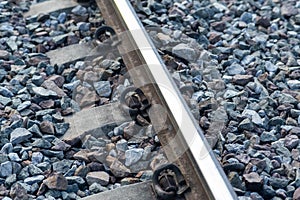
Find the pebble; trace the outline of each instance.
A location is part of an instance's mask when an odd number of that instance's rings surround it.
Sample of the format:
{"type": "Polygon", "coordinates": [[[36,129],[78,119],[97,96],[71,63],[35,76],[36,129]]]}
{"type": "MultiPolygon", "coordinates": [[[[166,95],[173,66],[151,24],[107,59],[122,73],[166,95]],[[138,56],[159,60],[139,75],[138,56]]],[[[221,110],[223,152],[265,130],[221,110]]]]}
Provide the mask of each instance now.
{"type": "Polygon", "coordinates": [[[98,183],[102,186],[107,186],[109,183],[109,174],[108,174],[105,172],[99,171],[101,172],[89,172],[86,177],[86,179],[89,185],[92,185],[94,183],[98,183]]]}
{"type": "Polygon", "coordinates": [[[35,165],[41,163],[42,163],[42,159],[43,161],[44,155],[40,152],[33,152],[32,155],[31,160],[33,165],[35,165]]]}
{"type": "Polygon", "coordinates": [[[112,89],[111,91],[111,86],[109,82],[110,81],[99,81],[101,82],[96,82],[94,83],[94,87],[98,95],[102,97],[109,97],[111,95],[112,89]]]}
{"type": "Polygon", "coordinates": [[[20,112],[31,106],[31,101],[26,101],[24,102],[17,107],[17,110],[20,112]]]}
{"type": "Polygon", "coordinates": [[[23,128],[16,128],[10,135],[10,143],[14,144],[13,145],[21,143],[31,138],[32,134],[33,133],[30,133],[27,129],[23,128]]]}
{"type": "Polygon", "coordinates": [[[254,126],[250,119],[247,118],[245,119],[238,125],[239,129],[243,130],[252,131],[254,128],[254,126]]]}
{"type": "Polygon", "coordinates": [[[265,69],[269,72],[276,72],[278,70],[278,66],[275,65],[269,61],[266,61],[265,64],[265,69]]]}
{"type": "Polygon", "coordinates": [[[280,178],[271,177],[269,180],[270,185],[274,188],[284,188],[289,184],[289,180],[280,178]]]}
{"type": "Polygon", "coordinates": [[[0,105],[1,103],[4,107],[5,106],[11,103],[12,102],[10,98],[2,96],[1,94],[0,96],[0,105]]]}
{"type": "Polygon", "coordinates": [[[82,16],[86,14],[87,10],[86,8],[80,5],[76,6],[75,8],[73,8],[71,12],[76,15],[82,16]]]}
{"type": "Polygon", "coordinates": [[[4,87],[0,87],[0,93],[2,96],[10,98],[14,96],[14,94],[8,89],[4,87]]]}
{"type": "Polygon", "coordinates": [[[226,68],[227,73],[232,76],[235,75],[241,74],[239,75],[245,74],[245,70],[241,65],[234,63],[236,64],[233,64],[226,68]]]}
{"type": "Polygon", "coordinates": [[[144,150],[140,148],[136,148],[138,149],[130,149],[125,151],[125,165],[127,166],[131,166],[131,165],[136,163],[137,162],[142,158],[144,150]]]}
{"type": "Polygon", "coordinates": [[[237,74],[233,76],[232,81],[234,83],[238,85],[243,85],[243,86],[252,81],[253,81],[253,76],[251,75],[243,75],[237,74]]]}
{"type": "Polygon", "coordinates": [[[125,177],[129,174],[130,174],[130,170],[123,165],[119,160],[115,159],[110,166],[110,169],[113,175],[116,177],[120,178],[125,177]]]}
{"type": "Polygon", "coordinates": [[[252,191],[260,191],[263,184],[263,180],[256,172],[252,172],[248,174],[244,174],[243,177],[244,177],[247,189],[251,190],[252,191]]]}
{"type": "Polygon", "coordinates": [[[116,147],[117,151],[125,152],[128,148],[128,142],[124,139],[119,140],[116,144],[116,147]]]}
{"type": "Polygon", "coordinates": [[[57,93],[51,90],[43,88],[44,87],[33,87],[32,89],[35,94],[42,97],[57,97],[57,93]]]}
{"type": "Polygon", "coordinates": [[[49,134],[53,134],[51,135],[55,134],[55,129],[53,123],[49,121],[43,121],[41,122],[39,127],[41,132],[44,133],[49,134]]]}
{"type": "Polygon", "coordinates": [[[109,190],[107,188],[102,186],[99,184],[95,182],[96,183],[92,183],[89,187],[89,189],[92,193],[96,194],[97,193],[103,192],[109,190]]]}
{"type": "Polygon", "coordinates": [[[26,190],[20,183],[17,183],[15,184],[11,187],[10,192],[9,194],[11,198],[16,199],[27,199],[29,198],[26,190]]]}
{"type": "Polygon", "coordinates": [[[36,183],[39,183],[43,181],[44,177],[43,175],[36,175],[38,176],[29,177],[25,179],[24,178],[24,183],[29,184],[27,185],[32,185],[36,183]]]}
{"type": "Polygon", "coordinates": [[[6,60],[9,59],[10,53],[8,51],[4,50],[0,50],[0,59],[6,60]]]}
{"type": "Polygon", "coordinates": [[[9,153],[8,156],[11,161],[19,162],[23,160],[21,159],[20,159],[19,155],[16,153],[9,153]]]}
{"type": "Polygon", "coordinates": [[[263,125],[263,121],[262,119],[256,111],[248,109],[245,109],[242,114],[243,117],[247,117],[255,124],[259,126],[262,126],[263,125]]]}
{"type": "Polygon", "coordinates": [[[67,180],[62,174],[58,173],[53,173],[55,174],[50,175],[48,178],[43,181],[43,184],[47,186],[49,189],[58,190],[66,190],[68,185],[68,181],[67,180]]]}
{"type": "Polygon", "coordinates": [[[260,141],[263,142],[273,142],[277,140],[276,135],[275,137],[274,133],[270,132],[263,132],[260,137],[260,141]]]}
{"type": "Polygon", "coordinates": [[[1,177],[5,178],[10,176],[11,174],[12,176],[12,169],[13,171],[12,166],[12,162],[8,161],[1,163],[0,166],[0,177],[1,177]]]}
{"type": "Polygon", "coordinates": [[[295,90],[300,89],[300,81],[298,80],[289,80],[287,81],[287,85],[288,85],[290,89],[295,90]]]}
{"type": "Polygon", "coordinates": [[[188,44],[179,44],[175,46],[174,46],[172,50],[172,53],[179,57],[180,57],[188,61],[193,61],[197,58],[197,54],[195,50],[187,45],[188,44]]]}

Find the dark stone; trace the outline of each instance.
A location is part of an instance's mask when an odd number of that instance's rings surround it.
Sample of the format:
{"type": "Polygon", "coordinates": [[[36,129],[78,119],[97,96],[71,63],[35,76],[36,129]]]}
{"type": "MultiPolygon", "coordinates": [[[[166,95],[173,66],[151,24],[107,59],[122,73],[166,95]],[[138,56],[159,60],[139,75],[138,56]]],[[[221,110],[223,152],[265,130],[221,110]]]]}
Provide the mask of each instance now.
{"type": "Polygon", "coordinates": [[[243,176],[246,184],[246,188],[252,191],[260,191],[262,186],[263,186],[263,180],[256,172],[252,172],[248,174],[244,174],[243,176]]]}
{"type": "Polygon", "coordinates": [[[49,121],[44,121],[40,123],[40,128],[41,132],[48,134],[53,134],[51,135],[55,134],[55,131],[53,123],[49,121]]]}
{"type": "Polygon", "coordinates": [[[13,185],[10,191],[10,197],[14,199],[15,200],[28,200],[29,198],[29,197],[26,190],[21,184],[17,183],[13,185]]]}
{"type": "Polygon", "coordinates": [[[280,188],[284,188],[289,184],[289,180],[287,179],[281,178],[271,177],[269,180],[270,185],[274,188],[278,189],[280,188]]]}

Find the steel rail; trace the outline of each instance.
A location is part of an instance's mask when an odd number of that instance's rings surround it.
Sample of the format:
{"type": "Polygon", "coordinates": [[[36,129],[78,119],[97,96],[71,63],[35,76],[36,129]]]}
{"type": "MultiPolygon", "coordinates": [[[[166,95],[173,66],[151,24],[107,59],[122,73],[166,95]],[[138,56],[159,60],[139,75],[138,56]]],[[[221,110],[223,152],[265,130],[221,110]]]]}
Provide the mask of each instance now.
{"type": "Polygon", "coordinates": [[[166,119],[161,122],[164,115],[156,109],[150,112],[150,119],[158,132],[158,136],[168,158],[172,162],[178,165],[191,189],[190,191],[185,193],[185,198],[190,200],[207,199],[227,200],[238,199],[226,176],[208,144],[202,131],[195,121],[186,104],[180,94],[155,48],[138,18],[135,13],[128,0],[96,0],[96,1],[107,24],[113,27],[119,37],[122,41],[119,50],[128,69],[135,86],[142,88],[147,97],[151,99],[152,108],[159,108],[160,104],[167,112],[166,119]],[[154,122],[159,124],[158,128],[154,122]]]}

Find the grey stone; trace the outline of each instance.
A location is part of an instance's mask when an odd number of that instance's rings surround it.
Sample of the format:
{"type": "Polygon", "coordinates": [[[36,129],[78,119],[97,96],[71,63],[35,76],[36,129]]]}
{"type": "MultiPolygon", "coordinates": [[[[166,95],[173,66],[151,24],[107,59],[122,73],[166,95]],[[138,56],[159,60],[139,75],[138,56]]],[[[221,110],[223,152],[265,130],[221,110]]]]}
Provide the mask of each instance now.
{"type": "Polygon", "coordinates": [[[52,38],[53,42],[57,45],[63,44],[67,39],[67,37],[70,35],[68,34],[61,34],[63,35],[59,35],[52,38]]]}
{"type": "MultiPolygon", "coordinates": [[[[1,154],[8,154],[12,152],[13,152],[13,147],[12,143],[7,143],[5,144],[4,144],[0,151],[1,154]]],[[[0,162],[1,164],[1,159],[0,162]]]]}
{"type": "Polygon", "coordinates": [[[110,82],[108,81],[98,81],[100,82],[95,82],[94,85],[94,87],[98,95],[102,97],[109,97],[112,91],[111,88],[110,82]]]}
{"type": "Polygon", "coordinates": [[[108,185],[109,181],[109,174],[105,172],[89,172],[86,177],[87,182],[90,186],[91,185],[94,183],[98,183],[102,185],[103,186],[104,186],[108,185]]]}
{"type": "Polygon", "coordinates": [[[281,104],[287,104],[285,103],[293,104],[297,104],[298,102],[294,97],[288,94],[282,93],[280,95],[279,93],[278,102],[281,104]]]}
{"type": "Polygon", "coordinates": [[[11,133],[10,137],[10,141],[13,145],[21,143],[29,139],[30,137],[31,139],[32,133],[30,133],[27,129],[23,128],[18,128],[16,129],[11,133]]]}
{"type": "Polygon", "coordinates": [[[144,150],[140,148],[136,148],[138,149],[130,149],[125,151],[125,164],[126,166],[130,166],[135,163],[139,161],[142,158],[144,150]]]}
{"type": "Polygon", "coordinates": [[[116,144],[116,148],[118,152],[119,151],[125,152],[128,148],[128,142],[124,139],[119,140],[116,144]]]}
{"type": "Polygon", "coordinates": [[[35,165],[42,162],[42,161],[44,157],[42,153],[40,152],[33,152],[32,155],[31,160],[33,165],[35,165]]]}
{"type": "Polygon", "coordinates": [[[33,87],[32,89],[35,94],[42,97],[50,97],[54,96],[52,97],[57,97],[57,93],[51,90],[46,89],[42,87],[33,87]]]}
{"type": "Polygon", "coordinates": [[[281,12],[282,16],[286,17],[290,17],[294,15],[297,15],[298,14],[298,10],[293,4],[286,2],[282,5],[281,10],[281,12]]]}
{"type": "Polygon", "coordinates": [[[5,179],[5,185],[9,186],[9,187],[14,183],[17,181],[17,177],[16,174],[13,174],[11,175],[5,179]]]}
{"type": "Polygon", "coordinates": [[[127,168],[118,160],[116,158],[110,166],[111,171],[115,177],[116,177],[120,178],[125,177],[130,174],[130,169],[127,168]]]}
{"type": "Polygon", "coordinates": [[[285,147],[283,146],[278,146],[276,149],[276,153],[280,155],[282,155],[286,157],[290,157],[291,155],[290,151],[285,147]]]}
{"type": "Polygon", "coordinates": [[[287,179],[272,177],[270,177],[269,181],[270,185],[274,187],[275,188],[279,189],[280,188],[284,188],[289,184],[289,180],[287,179]]]}
{"type": "Polygon", "coordinates": [[[11,50],[14,51],[18,50],[18,46],[16,42],[16,36],[12,36],[6,40],[6,43],[11,50]]]}
{"type": "Polygon", "coordinates": [[[7,73],[4,69],[0,68],[0,81],[3,81],[4,77],[8,74],[7,73]]]}
{"type": "Polygon", "coordinates": [[[10,53],[8,51],[4,50],[0,50],[0,59],[4,59],[5,60],[9,59],[10,53]]]}
{"type": "Polygon", "coordinates": [[[223,3],[214,2],[213,4],[212,2],[212,7],[220,12],[226,11],[230,11],[229,10],[226,5],[222,4],[223,3]]]}
{"type": "Polygon", "coordinates": [[[73,163],[73,161],[72,160],[68,160],[64,159],[65,160],[55,162],[54,164],[53,162],[53,171],[63,173],[63,174],[67,172],[71,167],[73,163]]]}
{"type": "Polygon", "coordinates": [[[58,16],[57,19],[60,23],[64,23],[66,20],[67,14],[65,12],[61,12],[58,16]]]}
{"type": "Polygon", "coordinates": [[[85,183],[85,181],[82,177],[78,176],[69,176],[71,177],[66,177],[67,180],[69,185],[76,183],[77,184],[80,186],[83,186],[85,183]]]}
{"type": "Polygon", "coordinates": [[[236,74],[238,75],[234,75],[232,79],[232,82],[239,85],[245,85],[251,81],[253,81],[253,76],[251,75],[244,75],[236,74]]]}
{"type": "Polygon", "coordinates": [[[75,80],[77,81],[74,81],[70,83],[65,84],[62,86],[66,89],[71,90],[69,91],[74,91],[77,87],[78,86],[80,85],[81,81],[79,80],[75,80]]]}
{"type": "Polygon", "coordinates": [[[17,177],[18,175],[18,179],[24,179],[30,176],[28,169],[28,166],[27,166],[23,168],[22,168],[18,174],[17,177]]]}
{"type": "Polygon", "coordinates": [[[290,89],[296,89],[294,90],[299,89],[300,89],[300,81],[298,80],[288,80],[287,83],[290,89]]]}
{"type": "Polygon", "coordinates": [[[52,146],[50,142],[45,139],[42,139],[38,138],[40,139],[35,139],[33,143],[32,144],[33,147],[44,148],[46,149],[51,147],[52,146]]]}
{"type": "Polygon", "coordinates": [[[173,46],[172,53],[175,54],[177,56],[182,58],[188,61],[193,61],[197,58],[197,54],[195,50],[187,45],[182,43],[183,44],[179,44],[174,47],[173,46]]]}
{"type": "Polygon", "coordinates": [[[33,133],[33,135],[40,137],[42,137],[42,133],[41,133],[39,128],[37,124],[35,124],[31,126],[28,130],[29,131],[32,133],[33,133]]]}
{"type": "Polygon", "coordinates": [[[253,14],[248,12],[245,12],[241,15],[240,20],[246,23],[250,23],[253,22],[253,14]]]}
{"type": "Polygon", "coordinates": [[[25,179],[24,178],[24,183],[31,185],[33,185],[33,184],[42,182],[44,180],[44,176],[42,175],[36,175],[38,176],[29,177],[25,179]]]}
{"type": "Polygon", "coordinates": [[[5,97],[1,95],[0,96],[0,102],[3,106],[7,106],[10,102],[11,104],[11,99],[7,97],[5,97]]]}
{"type": "Polygon", "coordinates": [[[0,95],[2,95],[2,96],[10,98],[14,96],[14,94],[8,89],[4,87],[0,86],[0,95]]]}
{"type": "Polygon", "coordinates": [[[22,111],[27,108],[30,107],[31,103],[31,101],[26,101],[24,102],[17,107],[17,109],[19,112],[22,111]]]}
{"type": "Polygon", "coordinates": [[[240,93],[237,91],[229,89],[227,89],[223,95],[223,96],[225,99],[229,99],[239,95],[240,93]]]}
{"type": "Polygon", "coordinates": [[[239,151],[244,151],[245,147],[244,145],[233,143],[235,144],[225,144],[225,148],[229,151],[227,152],[234,153],[235,153],[239,151]]]}
{"type": "Polygon", "coordinates": [[[260,140],[263,142],[272,142],[277,140],[277,139],[274,134],[275,133],[270,132],[266,132],[266,131],[262,133],[260,137],[260,140]]]}
{"type": "Polygon", "coordinates": [[[56,123],[54,124],[55,130],[57,135],[64,135],[67,131],[69,128],[69,123],[56,123]]]}
{"type": "Polygon", "coordinates": [[[245,69],[240,65],[236,63],[233,64],[226,68],[227,73],[230,75],[245,74],[245,69]]]}
{"type": "Polygon", "coordinates": [[[255,61],[256,57],[255,59],[255,56],[251,55],[247,55],[246,58],[245,56],[241,62],[241,64],[246,66],[247,65],[254,61],[255,61]]]}
{"type": "Polygon", "coordinates": [[[227,174],[228,178],[228,179],[233,187],[238,188],[242,190],[245,190],[245,188],[244,184],[243,184],[241,179],[238,173],[236,172],[229,172],[228,176],[227,174]]]}
{"type": "Polygon", "coordinates": [[[266,61],[265,64],[265,69],[269,72],[276,72],[278,68],[279,67],[275,65],[269,61],[266,61]]]}
{"type": "Polygon", "coordinates": [[[95,182],[96,183],[92,183],[89,187],[89,191],[90,191],[95,194],[101,192],[107,191],[108,189],[107,188],[102,186],[99,184],[95,182]]]}
{"type": "Polygon", "coordinates": [[[33,164],[30,164],[28,167],[28,171],[32,177],[33,176],[44,174],[43,173],[43,171],[39,168],[33,164]]]}
{"type": "Polygon", "coordinates": [[[73,8],[71,12],[76,15],[82,16],[86,14],[87,13],[87,9],[84,7],[80,5],[76,6],[75,8],[73,8]]]}
{"type": "Polygon", "coordinates": [[[77,22],[77,28],[81,31],[89,31],[90,27],[90,23],[83,22],[79,22],[78,24],[77,22]]]}
{"type": "Polygon", "coordinates": [[[0,166],[0,177],[4,177],[5,178],[10,176],[10,174],[11,176],[13,172],[12,169],[13,171],[12,166],[12,162],[8,161],[1,163],[0,166]]]}
{"type": "Polygon", "coordinates": [[[285,124],[285,122],[283,118],[279,116],[278,116],[271,118],[269,122],[269,125],[272,126],[280,126],[285,124]]]}
{"type": "Polygon", "coordinates": [[[43,76],[38,75],[34,75],[31,80],[32,80],[32,84],[33,83],[37,86],[41,86],[44,81],[44,80],[43,76]]]}
{"type": "Polygon", "coordinates": [[[25,199],[29,199],[27,192],[24,186],[22,185],[24,184],[17,183],[13,185],[10,190],[10,197],[12,197],[12,199],[18,200],[25,199]]]}
{"type": "Polygon", "coordinates": [[[19,155],[16,153],[9,153],[8,156],[11,161],[19,162],[23,160],[21,159],[20,159],[19,155]]]}
{"type": "MultiPolygon", "coordinates": [[[[265,44],[267,42],[269,35],[261,33],[259,33],[259,34],[255,36],[254,41],[255,41],[259,44],[265,44]]],[[[255,58],[254,57],[250,58],[253,60],[251,61],[249,62],[251,62],[255,60],[255,58]]]]}
{"type": "Polygon", "coordinates": [[[262,119],[256,111],[248,109],[245,109],[242,114],[243,117],[249,117],[253,123],[260,126],[263,125],[263,121],[262,119]]]}

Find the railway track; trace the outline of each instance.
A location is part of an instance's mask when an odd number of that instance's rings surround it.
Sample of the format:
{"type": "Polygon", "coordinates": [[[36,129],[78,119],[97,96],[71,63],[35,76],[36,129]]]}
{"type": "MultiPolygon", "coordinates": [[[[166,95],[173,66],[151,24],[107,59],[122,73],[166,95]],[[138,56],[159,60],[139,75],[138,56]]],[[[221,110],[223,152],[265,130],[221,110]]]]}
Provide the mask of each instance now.
{"type": "Polygon", "coordinates": [[[203,132],[199,129],[179,93],[159,56],[141,24],[129,3],[125,1],[96,1],[105,19],[107,24],[114,28],[122,40],[119,49],[131,76],[135,86],[143,91],[147,98],[151,100],[150,104],[149,117],[158,136],[169,161],[179,166],[191,191],[183,193],[187,199],[236,199],[235,194],[226,179],[218,163],[212,154],[210,148],[204,138],[203,132]],[[219,186],[215,187],[216,182],[219,186]]]}
{"type": "MultiPolygon", "coordinates": [[[[245,165],[235,161],[232,153],[221,159],[212,148],[220,143],[217,138],[222,134],[219,126],[218,115],[206,133],[202,130],[187,104],[187,96],[191,96],[195,89],[190,85],[179,88],[170,72],[170,67],[163,64],[170,58],[188,65],[190,57],[186,56],[181,57],[167,48],[158,48],[152,43],[156,40],[149,36],[156,31],[161,32],[160,36],[168,39],[164,31],[156,25],[148,25],[146,30],[143,26],[130,1],[126,0],[65,1],[50,0],[32,4],[28,10],[24,7],[26,20],[32,23],[28,26],[38,48],[27,45],[32,49],[28,63],[42,70],[29,74],[36,76],[33,85],[27,86],[28,92],[23,88],[22,92],[34,96],[32,103],[24,102],[16,108],[21,116],[20,123],[15,118],[12,122],[3,117],[3,123],[9,124],[7,129],[1,129],[1,133],[7,131],[10,135],[7,140],[8,145],[1,145],[2,162],[0,167],[2,171],[10,165],[16,167],[19,162],[24,169],[18,171],[0,173],[1,180],[4,184],[3,195],[19,199],[40,199],[47,198],[76,199],[80,197],[87,200],[100,199],[181,199],[191,200],[202,199],[238,199],[237,196],[253,194],[242,190],[245,186],[238,177],[230,177],[230,171],[239,171],[248,170],[248,174],[242,176],[248,190],[252,192],[258,192],[266,198],[273,195],[260,192],[258,188],[265,184],[253,169],[245,169],[245,165]],[[52,38],[46,44],[38,41],[39,36],[52,38]],[[234,180],[244,185],[238,187],[234,180]],[[30,156],[23,157],[24,151],[30,156]],[[23,158],[17,160],[18,154],[23,158]],[[40,107],[32,107],[33,103],[40,107]],[[38,22],[49,24],[45,26],[38,22]]],[[[147,15],[147,11],[141,1],[134,1],[135,9],[147,15]]],[[[202,87],[218,89],[220,82],[215,85],[201,81],[202,87]]],[[[12,105],[8,95],[0,101],[7,100],[7,106],[12,105]]],[[[295,177],[295,182],[290,183],[292,187],[299,185],[295,177]]],[[[19,73],[18,67],[13,67],[14,73],[19,73]]],[[[28,67],[21,68],[22,76],[28,67]]],[[[216,113],[222,115],[222,110],[215,109],[216,113]]],[[[257,116],[248,110],[251,115],[251,120],[257,116]]],[[[13,50],[12,42],[7,45],[13,50]]],[[[277,197],[281,195],[280,190],[276,193],[277,197]]],[[[187,33],[191,37],[195,36],[191,33],[187,33]]],[[[243,95],[236,92],[235,96],[243,95]]],[[[210,73],[216,73],[213,68],[210,73]]],[[[21,97],[22,101],[28,97],[21,97]]]]}

